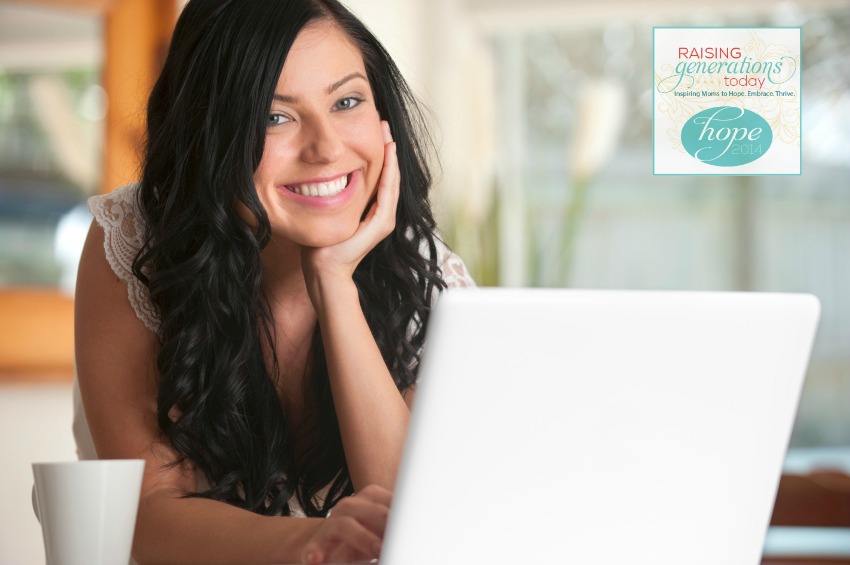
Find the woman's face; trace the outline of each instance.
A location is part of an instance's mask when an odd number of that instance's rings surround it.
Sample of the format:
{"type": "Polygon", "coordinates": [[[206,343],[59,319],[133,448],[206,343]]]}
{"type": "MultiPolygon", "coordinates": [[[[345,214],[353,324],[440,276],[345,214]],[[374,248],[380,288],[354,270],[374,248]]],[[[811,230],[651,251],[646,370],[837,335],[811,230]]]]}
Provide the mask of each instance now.
{"type": "Polygon", "coordinates": [[[354,233],[365,210],[373,197],[383,164],[384,146],[381,124],[360,51],[339,27],[329,21],[308,24],[298,35],[287,57],[275,91],[268,122],[263,156],[253,176],[256,189],[270,219],[273,235],[304,246],[322,247],[343,241],[354,233]]]}

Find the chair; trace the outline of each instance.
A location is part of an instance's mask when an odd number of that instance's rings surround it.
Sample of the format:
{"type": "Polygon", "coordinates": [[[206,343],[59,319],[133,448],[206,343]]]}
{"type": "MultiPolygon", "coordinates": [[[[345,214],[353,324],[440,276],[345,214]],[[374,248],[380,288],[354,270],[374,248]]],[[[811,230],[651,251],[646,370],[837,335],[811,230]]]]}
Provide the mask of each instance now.
{"type": "Polygon", "coordinates": [[[799,548],[785,555],[775,552],[763,558],[762,565],[850,565],[850,475],[838,471],[814,470],[808,474],[800,475],[785,474],[781,479],[771,521],[772,530],[789,534],[801,533],[805,536],[818,538],[821,547],[807,555],[805,549],[799,548]]]}

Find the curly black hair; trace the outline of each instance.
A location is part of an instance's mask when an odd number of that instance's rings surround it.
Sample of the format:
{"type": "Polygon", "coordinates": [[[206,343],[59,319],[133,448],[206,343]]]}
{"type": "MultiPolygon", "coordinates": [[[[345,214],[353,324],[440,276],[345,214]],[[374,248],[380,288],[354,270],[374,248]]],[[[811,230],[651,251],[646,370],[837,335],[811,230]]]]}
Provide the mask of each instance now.
{"type": "Polygon", "coordinates": [[[271,238],[270,222],[254,188],[253,173],[260,161],[272,98],[285,58],[298,33],[311,21],[333,21],[360,47],[379,114],[391,124],[402,178],[395,230],[363,259],[353,276],[366,319],[399,391],[405,391],[414,383],[433,295],[445,287],[437,257],[435,223],[428,199],[431,180],[427,159],[432,144],[414,96],[386,51],[361,22],[336,0],[191,0],[178,20],[164,67],[150,95],[147,114],[147,140],[137,203],[146,229],[145,241],[133,264],[133,273],[146,285],[161,320],[159,328],[157,419],[163,436],[178,453],[178,463],[189,461],[209,487],[188,495],[220,500],[264,515],[290,515],[289,500],[294,494],[308,516],[321,516],[341,498],[353,492],[340,437],[319,327],[313,333],[307,402],[318,415],[307,435],[308,447],[296,456],[293,438],[276,387],[277,374],[287,360],[263,354],[274,349],[274,318],[265,289],[261,253],[271,238]],[[237,211],[238,206],[250,211],[251,223],[237,211]],[[315,495],[329,485],[328,495],[322,501],[315,495]]]}

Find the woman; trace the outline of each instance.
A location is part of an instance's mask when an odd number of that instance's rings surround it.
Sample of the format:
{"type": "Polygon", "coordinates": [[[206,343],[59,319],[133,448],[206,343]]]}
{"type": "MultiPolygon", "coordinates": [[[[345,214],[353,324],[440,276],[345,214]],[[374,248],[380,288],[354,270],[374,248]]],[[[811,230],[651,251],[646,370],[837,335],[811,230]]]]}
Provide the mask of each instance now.
{"type": "Polygon", "coordinates": [[[83,457],[143,458],[147,461],[134,543],[134,557],[141,562],[215,563],[348,561],[378,556],[415,388],[416,371],[431,306],[441,288],[472,284],[462,262],[437,240],[427,195],[430,182],[415,104],[394,63],[362,24],[334,0],[191,0],[180,16],[163,70],[148,105],[148,138],[141,182],[90,201],[95,218],[81,262],[76,301],[77,370],[84,414],[78,410],[77,439],[83,457]]]}

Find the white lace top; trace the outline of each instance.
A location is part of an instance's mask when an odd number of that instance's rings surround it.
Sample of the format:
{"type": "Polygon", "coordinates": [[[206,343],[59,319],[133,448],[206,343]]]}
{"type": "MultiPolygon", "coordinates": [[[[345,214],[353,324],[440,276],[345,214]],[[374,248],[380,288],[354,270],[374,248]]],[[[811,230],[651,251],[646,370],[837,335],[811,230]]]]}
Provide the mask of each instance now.
{"type": "MultiPolygon", "coordinates": [[[[137,316],[147,328],[154,332],[158,329],[160,322],[159,315],[151,301],[147,289],[132,273],[132,264],[144,240],[144,226],[137,211],[136,194],[138,184],[132,184],[117,189],[108,194],[91,197],[88,202],[90,211],[105,233],[104,252],[110,267],[119,278],[127,284],[129,300],[137,316]]],[[[449,288],[476,286],[461,259],[437,240],[438,259],[441,265],[445,282],[449,288]]],[[[78,385],[75,378],[73,390],[74,400],[74,433],[79,459],[96,459],[97,457],[82,405],[78,385]]]]}

